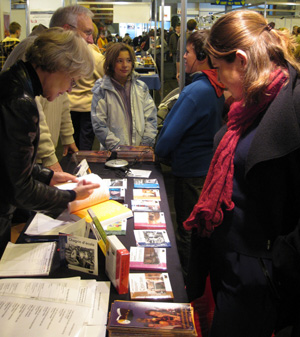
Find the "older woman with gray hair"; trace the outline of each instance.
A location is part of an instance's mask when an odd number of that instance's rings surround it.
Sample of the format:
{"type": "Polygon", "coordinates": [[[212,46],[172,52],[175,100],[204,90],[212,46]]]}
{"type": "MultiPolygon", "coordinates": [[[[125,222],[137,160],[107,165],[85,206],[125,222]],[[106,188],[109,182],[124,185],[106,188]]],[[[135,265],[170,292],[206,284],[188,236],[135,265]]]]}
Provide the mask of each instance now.
{"type": "Polygon", "coordinates": [[[84,40],[78,35],[71,31],[66,31],[61,28],[51,28],[40,35],[29,48],[26,53],[27,62],[19,61],[9,69],[0,74],[0,137],[1,141],[0,158],[0,182],[1,186],[0,197],[0,257],[10,237],[10,226],[13,213],[16,207],[35,211],[43,211],[58,215],[72,200],[87,198],[98,185],[80,182],[74,190],[64,191],[57,189],[54,185],[68,181],[77,181],[76,177],[67,173],[51,171],[34,164],[39,137],[39,115],[35,100],[35,96],[41,95],[51,101],[61,94],[71,91],[74,84],[79,77],[89,75],[93,70],[93,59],[84,40]]]}

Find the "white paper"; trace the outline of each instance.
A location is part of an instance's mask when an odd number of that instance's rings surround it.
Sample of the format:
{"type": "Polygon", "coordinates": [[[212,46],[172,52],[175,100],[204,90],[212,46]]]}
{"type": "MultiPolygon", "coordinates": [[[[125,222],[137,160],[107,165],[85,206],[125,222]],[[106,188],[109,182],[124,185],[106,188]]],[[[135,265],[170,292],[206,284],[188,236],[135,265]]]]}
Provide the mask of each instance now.
{"type": "Polygon", "coordinates": [[[84,218],[74,223],[67,222],[62,219],[60,220],[54,219],[41,213],[37,213],[32,220],[25,232],[26,235],[58,235],[59,233],[72,234],[85,237],[86,228],[86,224],[84,218]]]}
{"type": "Polygon", "coordinates": [[[150,175],[152,171],[148,170],[144,170],[130,169],[130,170],[127,174],[128,177],[136,177],[145,178],[149,178],[150,175]]]}
{"type": "Polygon", "coordinates": [[[0,262],[0,276],[2,277],[19,276],[48,275],[49,273],[52,262],[54,250],[56,246],[55,242],[36,243],[20,244],[14,244],[10,242],[7,245],[3,255],[0,262]]]}
{"type": "Polygon", "coordinates": [[[109,298],[110,286],[110,282],[96,282],[96,280],[82,280],[78,277],[73,278],[57,279],[4,279],[0,280],[0,316],[1,336],[9,337],[14,336],[30,337],[35,336],[51,337],[55,336],[82,337],[105,337],[109,298]]]}

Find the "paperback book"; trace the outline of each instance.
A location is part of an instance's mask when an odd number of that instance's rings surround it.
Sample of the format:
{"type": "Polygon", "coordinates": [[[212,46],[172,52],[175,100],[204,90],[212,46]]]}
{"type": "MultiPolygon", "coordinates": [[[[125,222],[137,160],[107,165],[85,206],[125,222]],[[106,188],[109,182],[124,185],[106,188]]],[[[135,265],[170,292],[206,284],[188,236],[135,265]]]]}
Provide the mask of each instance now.
{"type": "Polygon", "coordinates": [[[98,275],[98,249],[97,240],[93,239],[70,235],[60,235],[59,240],[59,249],[61,261],[62,263],[67,265],[68,268],[90,274],[98,275]]]}
{"type": "Polygon", "coordinates": [[[118,202],[123,204],[125,200],[125,190],[124,188],[114,187],[109,187],[109,195],[110,195],[109,199],[112,200],[118,201],[118,202]]]}
{"type": "Polygon", "coordinates": [[[111,337],[118,336],[149,336],[197,336],[194,319],[193,307],[188,303],[147,302],[139,301],[114,301],[111,306],[108,325],[107,328],[111,337]]]}
{"type": "Polygon", "coordinates": [[[134,235],[138,246],[147,247],[171,247],[171,244],[166,230],[134,230],[134,235]]]}
{"type": "Polygon", "coordinates": [[[135,212],[134,215],[134,229],[166,229],[166,225],[164,213],[162,212],[154,212],[150,211],[152,212],[135,212]]]}
{"type": "Polygon", "coordinates": [[[157,211],[157,212],[161,211],[160,204],[160,202],[156,200],[132,200],[131,203],[131,208],[133,212],[138,211],[144,212],[149,211],[157,211]]]}
{"type": "Polygon", "coordinates": [[[112,179],[103,179],[103,182],[109,187],[117,187],[127,189],[127,179],[123,178],[125,179],[119,179],[116,178],[112,179]]]}
{"type": "Polygon", "coordinates": [[[161,200],[160,196],[160,192],[159,189],[135,189],[137,188],[133,189],[133,198],[134,200],[138,199],[143,200],[161,200]]]}
{"type": "Polygon", "coordinates": [[[167,265],[166,248],[141,247],[130,247],[130,270],[135,270],[158,271],[164,271],[167,269],[167,265]]]}
{"type": "Polygon", "coordinates": [[[128,294],[129,271],[130,255],[128,251],[118,238],[114,235],[109,235],[111,236],[107,236],[106,247],[105,267],[106,273],[109,278],[119,294],[128,294]]]}
{"type": "Polygon", "coordinates": [[[134,181],[134,188],[151,189],[156,189],[160,187],[157,179],[151,179],[135,178],[134,181]]]}
{"type": "Polygon", "coordinates": [[[103,226],[103,228],[105,231],[106,235],[126,235],[127,225],[127,219],[123,219],[123,220],[110,224],[103,226]]]}
{"type": "Polygon", "coordinates": [[[131,300],[170,300],[174,298],[174,297],[169,277],[168,273],[129,273],[130,294],[131,300]]]}

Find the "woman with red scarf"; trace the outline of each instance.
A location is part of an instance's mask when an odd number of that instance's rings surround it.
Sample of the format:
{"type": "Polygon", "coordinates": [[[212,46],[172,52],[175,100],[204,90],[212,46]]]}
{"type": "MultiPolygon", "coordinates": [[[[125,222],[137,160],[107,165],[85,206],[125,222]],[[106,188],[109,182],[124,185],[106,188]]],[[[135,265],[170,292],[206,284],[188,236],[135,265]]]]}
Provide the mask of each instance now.
{"type": "Polygon", "coordinates": [[[300,312],[299,308],[300,290],[300,160],[300,66],[293,57],[294,39],[285,32],[274,30],[261,15],[255,12],[243,10],[229,13],[218,19],[212,28],[206,46],[214,67],[218,69],[219,79],[232,94],[235,100],[229,111],[227,125],[219,131],[215,139],[216,150],[199,200],[190,216],[185,222],[185,229],[197,228],[199,237],[209,237],[210,245],[209,259],[211,283],[216,305],[210,337],[270,337],[272,333],[288,326],[293,326],[292,336],[300,336],[300,312]]]}

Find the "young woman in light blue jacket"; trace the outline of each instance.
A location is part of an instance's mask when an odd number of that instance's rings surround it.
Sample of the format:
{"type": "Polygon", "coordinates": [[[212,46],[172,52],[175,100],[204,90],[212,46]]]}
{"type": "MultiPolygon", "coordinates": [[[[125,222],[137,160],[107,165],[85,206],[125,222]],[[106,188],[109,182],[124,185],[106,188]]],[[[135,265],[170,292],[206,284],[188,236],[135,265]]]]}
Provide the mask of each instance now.
{"type": "Polygon", "coordinates": [[[129,46],[123,43],[115,43],[107,49],[105,56],[104,70],[105,76],[97,81],[93,89],[93,98],[92,102],[91,115],[94,132],[100,143],[100,149],[112,150],[119,145],[130,145],[137,146],[141,145],[154,146],[157,129],[157,110],[154,102],[145,83],[138,79],[138,75],[133,71],[134,67],[135,55],[133,49],[129,46]]]}

